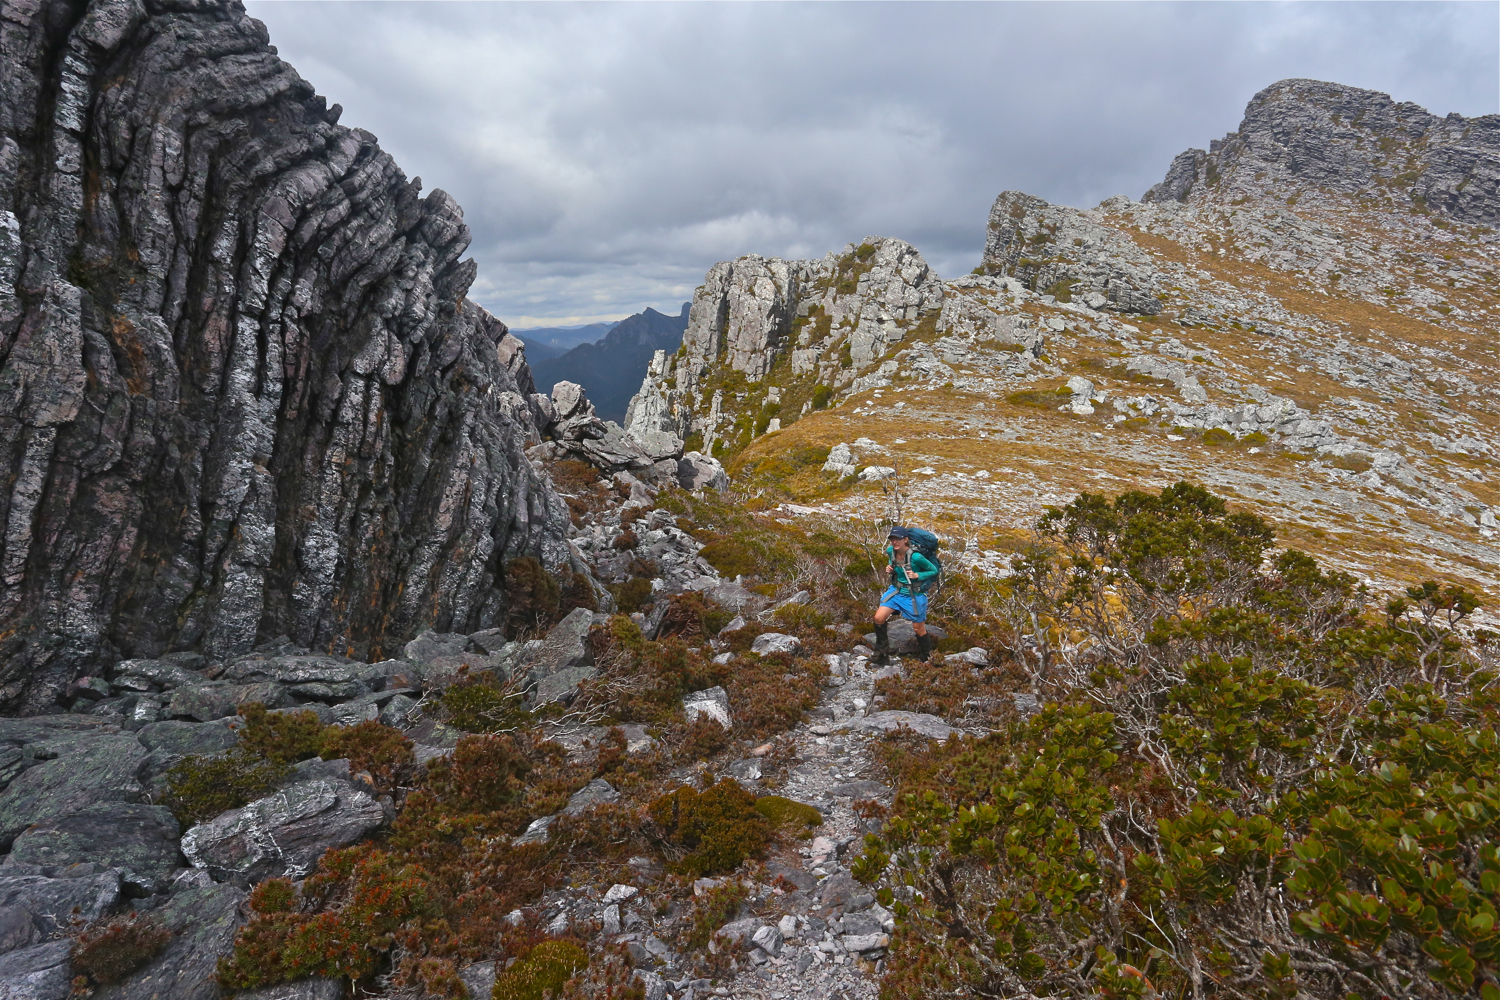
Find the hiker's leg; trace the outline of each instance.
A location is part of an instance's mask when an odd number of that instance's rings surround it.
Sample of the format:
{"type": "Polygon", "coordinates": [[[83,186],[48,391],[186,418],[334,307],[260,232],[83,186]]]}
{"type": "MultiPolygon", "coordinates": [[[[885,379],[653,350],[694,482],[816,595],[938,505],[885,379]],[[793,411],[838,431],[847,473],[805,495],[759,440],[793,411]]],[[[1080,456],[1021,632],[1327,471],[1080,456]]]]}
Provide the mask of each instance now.
{"type": "Polygon", "coordinates": [[[927,609],[927,595],[915,595],[912,600],[913,608],[912,623],[918,642],[918,660],[925,663],[929,660],[932,647],[932,638],[928,635],[925,620],[927,609]]]}
{"type": "Polygon", "coordinates": [[[927,663],[931,655],[933,642],[932,637],[924,632],[918,635],[918,655],[917,657],[920,662],[927,663]]]}
{"type": "Polygon", "coordinates": [[[886,603],[893,600],[894,590],[888,590],[882,597],[882,603],[877,609],[874,616],[875,650],[875,664],[882,666],[888,664],[890,651],[889,642],[888,621],[895,612],[895,608],[886,603]]]}

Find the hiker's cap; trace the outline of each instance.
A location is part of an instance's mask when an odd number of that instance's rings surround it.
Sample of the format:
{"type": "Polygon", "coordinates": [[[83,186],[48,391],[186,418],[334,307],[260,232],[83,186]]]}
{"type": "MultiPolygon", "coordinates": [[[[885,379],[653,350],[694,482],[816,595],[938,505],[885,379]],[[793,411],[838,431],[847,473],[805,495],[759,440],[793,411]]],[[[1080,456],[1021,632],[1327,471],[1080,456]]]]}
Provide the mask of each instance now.
{"type": "Polygon", "coordinates": [[[895,526],[890,529],[887,539],[904,539],[909,540],[910,534],[907,528],[900,526],[895,526]]]}

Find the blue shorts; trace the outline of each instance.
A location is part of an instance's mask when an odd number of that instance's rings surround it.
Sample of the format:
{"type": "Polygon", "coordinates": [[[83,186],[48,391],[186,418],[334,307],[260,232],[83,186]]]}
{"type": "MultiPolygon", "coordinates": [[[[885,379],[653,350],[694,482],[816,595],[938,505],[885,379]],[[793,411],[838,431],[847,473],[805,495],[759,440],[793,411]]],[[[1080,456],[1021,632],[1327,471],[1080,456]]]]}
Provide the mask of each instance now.
{"type": "Polygon", "coordinates": [[[925,622],[928,605],[928,596],[924,594],[907,595],[900,592],[894,587],[889,587],[880,599],[880,606],[891,608],[908,620],[915,623],[925,622]]]}

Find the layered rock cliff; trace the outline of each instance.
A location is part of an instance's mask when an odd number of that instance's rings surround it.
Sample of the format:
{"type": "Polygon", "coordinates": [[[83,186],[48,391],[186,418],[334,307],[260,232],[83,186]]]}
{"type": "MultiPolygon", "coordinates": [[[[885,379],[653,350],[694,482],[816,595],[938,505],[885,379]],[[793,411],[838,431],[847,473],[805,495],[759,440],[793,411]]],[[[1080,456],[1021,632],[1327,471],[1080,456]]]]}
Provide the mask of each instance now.
{"type": "Polygon", "coordinates": [[[274,52],[263,27],[234,2],[9,0],[0,16],[0,441],[7,465],[0,506],[0,706],[37,710],[90,662],[195,648],[221,659],[279,634],[309,647],[374,658],[424,627],[466,632],[502,621],[505,598],[496,581],[506,559],[534,554],[553,567],[568,560],[565,510],[523,452],[535,433],[525,357],[503,324],[464,298],[476,266],[460,258],[470,239],[457,203],[440,190],[423,197],[369,133],[337,124],[339,113],[274,52]]]}

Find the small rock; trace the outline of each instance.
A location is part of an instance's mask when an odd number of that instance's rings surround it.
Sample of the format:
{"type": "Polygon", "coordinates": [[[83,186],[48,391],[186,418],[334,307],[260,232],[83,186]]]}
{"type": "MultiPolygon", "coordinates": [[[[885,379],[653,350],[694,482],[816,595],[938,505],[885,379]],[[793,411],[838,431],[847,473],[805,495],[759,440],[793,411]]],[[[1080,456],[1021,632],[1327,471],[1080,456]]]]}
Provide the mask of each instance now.
{"type": "Polygon", "coordinates": [[[411,725],[411,715],[418,703],[406,694],[397,694],[388,701],[380,711],[378,721],[382,724],[393,728],[404,729],[411,725]]]}
{"type": "Polygon", "coordinates": [[[458,974],[468,993],[470,1000],[490,1000],[493,993],[496,976],[496,964],[493,960],[471,964],[461,969],[458,974]]]}
{"type": "Polygon", "coordinates": [[[753,933],[751,940],[754,945],[773,957],[779,956],[783,942],[783,936],[777,926],[763,925],[753,933]]]}
{"type": "Polygon", "coordinates": [[[795,636],[778,633],[764,633],[756,637],[751,647],[752,652],[762,655],[778,654],[779,653],[794,654],[801,648],[801,641],[795,636]]]}
{"type": "Polygon", "coordinates": [[[579,815],[593,806],[616,803],[620,797],[618,792],[607,780],[596,778],[571,796],[561,813],[571,816],[579,815]]]}
{"type": "Polygon", "coordinates": [[[865,779],[834,785],[830,790],[830,794],[839,797],[849,797],[859,799],[883,799],[892,795],[892,789],[876,781],[865,779]]]}
{"type": "Polygon", "coordinates": [[[721,938],[731,945],[738,946],[751,943],[755,934],[766,925],[756,917],[747,917],[728,922],[717,931],[715,936],[721,938]]]}
{"type": "Polygon", "coordinates": [[[74,682],[71,690],[74,695],[90,701],[96,701],[108,697],[113,693],[109,682],[100,677],[83,677],[74,682]]]}
{"type": "Polygon", "coordinates": [[[606,893],[603,898],[603,903],[619,903],[635,897],[639,891],[637,887],[623,884],[614,884],[606,893]]]}
{"type": "Polygon", "coordinates": [[[902,728],[909,729],[919,734],[933,739],[944,740],[957,733],[956,729],[937,717],[929,714],[890,710],[874,713],[865,717],[849,720],[844,727],[869,731],[889,732],[902,728]]]}
{"type": "Polygon", "coordinates": [[[667,984],[659,975],[649,971],[638,969],[631,974],[633,979],[641,984],[644,990],[643,1000],[666,1000],[667,994],[667,984]]]}
{"type": "Polygon", "coordinates": [[[794,916],[788,914],[783,916],[778,923],[777,928],[784,940],[795,936],[797,924],[794,916]]]}
{"type": "Polygon", "coordinates": [[[841,942],[847,951],[858,953],[888,947],[890,939],[888,934],[878,933],[859,935],[842,935],[841,942]]]}
{"type": "Polygon", "coordinates": [[[727,694],[723,688],[718,686],[690,693],[684,697],[682,702],[687,721],[691,723],[701,716],[705,716],[716,721],[727,730],[733,728],[733,723],[727,694]]]}
{"type": "Polygon", "coordinates": [[[762,778],[762,763],[760,759],[754,758],[745,758],[732,763],[724,770],[728,775],[747,788],[747,791],[755,791],[754,784],[762,778]]]}
{"type": "Polygon", "coordinates": [[[872,482],[882,480],[896,475],[896,471],[893,467],[875,466],[868,466],[859,472],[859,479],[864,482],[872,482]]]}
{"type": "Polygon", "coordinates": [[[556,820],[556,815],[549,815],[532,820],[523,833],[512,839],[513,846],[520,846],[537,843],[544,843],[548,839],[550,825],[556,820]]]}
{"type": "Polygon", "coordinates": [[[1033,715],[1041,709],[1038,697],[1031,693],[1018,692],[1012,694],[1012,699],[1015,710],[1023,715],[1033,715]]]}

